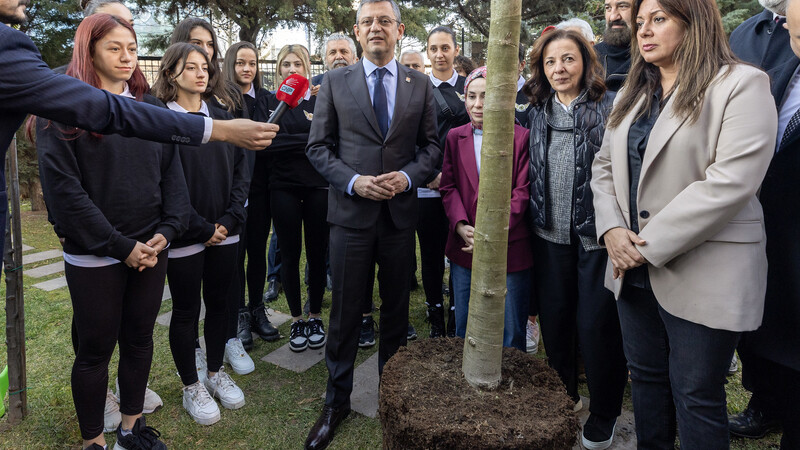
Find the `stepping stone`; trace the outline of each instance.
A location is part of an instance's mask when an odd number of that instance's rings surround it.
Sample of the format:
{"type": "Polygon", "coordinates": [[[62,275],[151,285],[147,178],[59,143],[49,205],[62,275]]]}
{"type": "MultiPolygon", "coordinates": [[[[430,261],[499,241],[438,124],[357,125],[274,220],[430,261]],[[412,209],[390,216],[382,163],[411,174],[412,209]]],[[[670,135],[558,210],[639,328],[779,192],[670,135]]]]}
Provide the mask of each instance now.
{"type": "MultiPolygon", "coordinates": [[[[623,409],[621,414],[617,420],[612,447],[614,450],[637,450],[637,445],[634,417],[633,412],[628,410],[623,409]]],[[[589,408],[590,399],[582,396],[583,408],[578,413],[578,417],[582,427],[585,423],[590,415],[589,408]]],[[[583,448],[580,443],[581,439],[580,434],[576,443],[571,450],[580,450],[583,448]]]]}
{"type": "Polygon", "coordinates": [[[169,289],[169,285],[165,286],[162,296],[162,302],[165,300],[171,299],[171,293],[169,289]]]}
{"type": "Polygon", "coordinates": [[[30,276],[34,278],[39,278],[47,276],[64,271],[64,260],[58,262],[23,271],[25,275],[30,276]]]}
{"type": "Polygon", "coordinates": [[[296,353],[291,351],[288,343],[260,359],[261,360],[298,373],[302,373],[315,365],[324,359],[325,351],[325,347],[317,349],[308,349],[304,351],[296,353]]]}
{"type": "Polygon", "coordinates": [[[29,264],[50,259],[59,258],[63,256],[63,252],[60,250],[49,250],[47,251],[23,255],[23,265],[29,264]]]}
{"type": "MultiPolygon", "coordinates": [[[[167,312],[162,314],[157,317],[156,322],[157,324],[168,327],[171,319],[172,311],[167,312]]],[[[200,315],[200,320],[204,320],[206,311],[204,303],[201,302],[200,315]]]]}
{"type": "Polygon", "coordinates": [[[23,243],[22,246],[22,251],[24,252],[29,251],[34,249],[34,248],[23,243]]]}
{"type": "Polygon", "coordinates": [[[61,277],[53,279],[38,283],[32,286],[49,292],[61,288],[66,287],[67,285],[66,277],[61,277]]]}
{"type": "Polygon", "coordinates": [[[355,369],[354,374],[353,390],[350,397],[351,409],[365,416],[372,418],[376,418],[378,414],[379,398],[379,385],[378,364],[379,354],[377,351],[355,369]]]}
{"type": "Polygon", "coordinates": [[[271,308],[267,308],[267,315],[271,324],[276,328],[283,324],[287,322],[291,319],[291,315],[280,312],[275,310],[271,308]]]}

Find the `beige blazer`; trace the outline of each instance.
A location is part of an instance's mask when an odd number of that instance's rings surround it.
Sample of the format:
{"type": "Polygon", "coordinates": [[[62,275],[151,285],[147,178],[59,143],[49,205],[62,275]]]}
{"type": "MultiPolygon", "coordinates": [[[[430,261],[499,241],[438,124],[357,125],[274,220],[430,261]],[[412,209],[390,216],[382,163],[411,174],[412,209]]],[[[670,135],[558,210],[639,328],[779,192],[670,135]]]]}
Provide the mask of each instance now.
{"type": "MultiPolygon", "coordinates": [[[[767,74],[751,66],[737,65],[725,76],[727,68],[723,69],[706,91],[699,119],[694,123],[673,116],[674,94],[654,125],[644,156],[637,195],[640,235],[647,243],[637,248],[647,260],[652,288],[659,305],[672,315],[716,329],[744,331],[757,329],[762,319],[767,270],[763,213],[756,195],[775,149],[777,115],[767,74]]],[[[627,139],[637,108],[617,128],[606,130],[602,146],[593,163],[591,187],[593,191],[597,233],[601,244],[604,233],[615,227],[629,228],[630,188],[627,139]]],[[[622,279],[613,280],[610,260],[605,285],[619,297],[622,279]]]]}

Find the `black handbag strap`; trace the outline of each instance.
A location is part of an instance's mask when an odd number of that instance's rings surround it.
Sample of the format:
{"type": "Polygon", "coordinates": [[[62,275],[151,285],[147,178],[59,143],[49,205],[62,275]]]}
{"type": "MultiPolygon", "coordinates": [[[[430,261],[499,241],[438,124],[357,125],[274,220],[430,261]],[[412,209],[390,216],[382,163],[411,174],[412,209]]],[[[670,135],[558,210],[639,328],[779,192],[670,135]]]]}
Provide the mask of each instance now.
{"type": "Polygon", "coordinates": [[[442,112],[448,119],[454,116],[454,115],[448,104],[438,88],[433,88],[433,94],[435,98],[439,105],[442,112]]]}

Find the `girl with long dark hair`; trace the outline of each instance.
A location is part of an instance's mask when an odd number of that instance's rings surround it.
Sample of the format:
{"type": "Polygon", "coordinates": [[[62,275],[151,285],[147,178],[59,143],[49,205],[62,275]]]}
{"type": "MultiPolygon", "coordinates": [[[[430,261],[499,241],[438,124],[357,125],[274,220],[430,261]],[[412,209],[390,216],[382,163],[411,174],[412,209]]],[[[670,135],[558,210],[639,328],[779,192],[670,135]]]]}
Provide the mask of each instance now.
{"type": "MultiPolygon", "coordinates": [[[[179,145],[191,206],[189,228],[172,246],[167,274],[173,301],[173,310],[169,333],[171,350],[183,385],[183,405],[192,418],[200,424],[209,425],[219,420],[220,412],[211,396],[218,397],[225,408],[236,409],[245,404],[243,393],[222,367],[226,343],[228,290],[234,276],[239,234],[246,217],[244,205],[249,183],[249,170],[244,150],[225,143],[208,143],[197,146],[179,145]],[[204,327],[208,361],[206,371],[196,371],[194,333],[200,308],[201,288],[206,309],[204,327]]],[[[203,100],[217,94],[220,87],[208,87],[208,80],[214,78],[216,70],[203,50],[193,44],[179,43],[169,47],[162,60],[153,93],[175,111],[204,115],[216,119],[228,119],[233,117],[227,112],[203,100]]]]}

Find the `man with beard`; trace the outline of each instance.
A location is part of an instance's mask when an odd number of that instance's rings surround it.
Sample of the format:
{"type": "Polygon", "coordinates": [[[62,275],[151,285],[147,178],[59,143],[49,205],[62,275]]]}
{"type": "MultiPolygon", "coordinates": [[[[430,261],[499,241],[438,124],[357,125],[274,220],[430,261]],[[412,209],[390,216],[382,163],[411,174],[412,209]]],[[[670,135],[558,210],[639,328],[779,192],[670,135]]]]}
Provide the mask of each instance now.
{"type": "Polygon", "coordinates": [[[765,9],[761,13],[748,19],[741,24],[730,34],[730,45],[735,55],[746,62],[756,65],[767,71],[783,64],[794,57],[789,42],[789,34],[783,26],[785,19],[787,4],[787,0],[758,0],[765,9]]]}
{"type": "Polygon", "coordinates": [[[604,4],[606,27],[602,42],[594,46],[606,74],[606,88],[611,91],[618,91],[625,80],[630,67],[631,14],[632,8],[630,0],[605,0],[604,4]]]}
{"type": "MultiPolygon", "coordinates": [[[[800,129],[796,126],[800,111],[800,76],[798,72],[800,49],[800,4],[797,0],[760,0],[761,5],[768,9],[758,16],[768,16],[763,20],[759,19],[762,32],[766,27],[773,28],[772,39],[765,37],[768,47],[762,61],[776,66],[768,72],[772,81],[772,91],[779,113],[776,152],[762,184],[759,198],[763,208],[767,239],[768,274],[763,320],[759,330],[742,334],[738,349],[742,365],[742,385],[753,393],[746,409],[740,413],[729,417],[729,432],[736,436],[758,439],[770,431],[783,428],[781,449],[800,449],[800,412],[798,408],[800,397],[800,288],[797,281],[800,273],[800,242],[797,223],[800,218],[800,192],[797,188],[797,174],[800,169],[800,129]],[[763,22],[777,13],[786,13],[786,25],[780,26],[763,22]],[[783,47],[776,47],[780,33],[783,47]]],[[[737,35],[740,45],[746,39],[748,44],[759,45],[757,28],[751,28],[745,38],[741,33],[737,35]]],[[[751,19],[737,29],[736,33],[751,19]]]]}
{"type": "MultiPolygon", "coordinates": [[[[324,48],[325,49],[324,56],[326,70],[332,70],[337,68],[344,67],[354,64],[358,60],[356,52],[356,47],[354,41],[348,36],[342,33],[333,33],[326,40],[324,48]]],[[[311,84],[318,87],[321,83],[325,74],[324,73],[312,77],[311,84]]]]}

